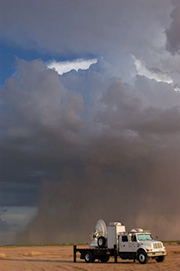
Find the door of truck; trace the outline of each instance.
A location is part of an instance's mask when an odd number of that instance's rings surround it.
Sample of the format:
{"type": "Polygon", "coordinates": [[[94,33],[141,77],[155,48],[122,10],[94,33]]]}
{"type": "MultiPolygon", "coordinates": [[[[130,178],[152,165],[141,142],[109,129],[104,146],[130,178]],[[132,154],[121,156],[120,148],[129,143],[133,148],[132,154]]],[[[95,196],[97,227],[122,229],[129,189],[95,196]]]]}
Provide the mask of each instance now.
{"type": "Polygon", "coordinates": [[[129,247],[131,252],[136,252],[137,250],[137,238],[135,234],[130,234],[129,237],[129,247]]]}
{"type": "Polygon", "coordinates": [[[129,244],[128,235],[120,235],[119,238],[119,251],[122,252],[129,252],[129,244]]]}

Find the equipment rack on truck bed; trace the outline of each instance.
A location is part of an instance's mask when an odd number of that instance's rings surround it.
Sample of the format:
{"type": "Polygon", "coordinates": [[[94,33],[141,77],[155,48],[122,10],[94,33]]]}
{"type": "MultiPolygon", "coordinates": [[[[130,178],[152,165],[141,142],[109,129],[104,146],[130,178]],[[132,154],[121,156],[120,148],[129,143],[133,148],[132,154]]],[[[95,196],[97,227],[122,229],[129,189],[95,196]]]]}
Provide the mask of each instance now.
{"type": "Polygon", "coordinates": [[[114,262],[117,263],[117,248],[115,244],[114,247],[115,248],[77,248],[76,244],[75,246],[74,244],[73,250],[74,258],[74,262],[76,262],[77,255],[76,254],[78,251],[80,254],[80,259],[86,259],[84,260],[88,263],[92,263],[97,259],[104,263],[108,261],[111,255],[112,256],[114,257],[114,262]]]}

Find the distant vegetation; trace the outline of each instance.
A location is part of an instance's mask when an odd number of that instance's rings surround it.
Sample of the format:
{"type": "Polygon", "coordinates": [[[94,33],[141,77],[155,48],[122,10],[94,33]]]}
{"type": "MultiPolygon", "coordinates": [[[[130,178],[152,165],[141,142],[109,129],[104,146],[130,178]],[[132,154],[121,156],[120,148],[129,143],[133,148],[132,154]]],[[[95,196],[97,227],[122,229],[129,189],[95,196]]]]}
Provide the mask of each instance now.
{"type": "Polygon", "coordinates": [[[4,245],[0,245],[0,247],[32,247],[36,246],[36,247],[51,246],[68,246],[79,245],[77,246],[82,245],[82,246],[85,245],[89,245],[89,243],[60,243],[58,244],[22,244],[14,245],[16,244],[4,245]]]}

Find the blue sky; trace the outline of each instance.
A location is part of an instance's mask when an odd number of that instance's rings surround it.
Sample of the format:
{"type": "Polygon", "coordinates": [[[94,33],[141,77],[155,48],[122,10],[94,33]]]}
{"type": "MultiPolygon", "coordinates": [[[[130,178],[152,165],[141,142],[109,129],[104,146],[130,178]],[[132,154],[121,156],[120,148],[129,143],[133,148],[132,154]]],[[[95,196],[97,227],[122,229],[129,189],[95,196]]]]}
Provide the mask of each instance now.
{"type": "Polygon", "coordinates": [[[88,54],[84,56],[83,54],[75,54],[71,53],[65,54],[57,54],[52,52],[48,52],[45,50],[40,50],[30,49],[28,50],[23,48],[17,44],[10,42],[0,40],[0,53],[1,51],[0,58],[1,65],[0,68],[0,85],[4,85],[6,80],[14,74],[16,69],[16,60],[17,58],[26,60],[27,61],[32,61],[36,59],[40,59],[44,62],[46,63],[51,62],[54,60],[58,62],[62,62],[71,61],[78,59],[92,59],[96,57],[94,55],[88,54]]]}
{"type": "Polygon", "coordinates": [[[176,239],[180,228],[179,211],[176,207],[179,203],[179,147],[180,67],[180,47],[179,24],[180,8],[179,1],[159,0],[125,0],[74,1],[58,0],[2,1],[0,3],[0,154],[0,208],[0,244],[9,243],[35,243],[78,242],[87,241],[87,233],[100,217],[107,221],[120,220],[132,229],[135,223],[138,227],[149,227],[163,239],[176,239]],[[175,221],[173,228],[169,232],[169,221],[175,221]],[[123,189],[124,193],[120,198],[119,192],[123,189]],[[74,220],[78,226],[74,230],[74,220]],[[2,237],[5,230],[6,238],[2,237]]]}
{"type": "Polygon", "coordinates": [[[41,53],[34,50],[26,50],[19,46],[12,43],[4,42],[6,41],[2,41],[0,42],[0,46],[1,56],[0,54],[1,60],[1,85],[3,85],[5,83],[6,79],[12,76],[15,71],[16,67],[16,57],[22,59],[29,61],[31,61],[35,59],[42,59],[43,61],[47,61],[51,59],[52,59],[52,55],[47,55],[41,54],[41,53]]]}

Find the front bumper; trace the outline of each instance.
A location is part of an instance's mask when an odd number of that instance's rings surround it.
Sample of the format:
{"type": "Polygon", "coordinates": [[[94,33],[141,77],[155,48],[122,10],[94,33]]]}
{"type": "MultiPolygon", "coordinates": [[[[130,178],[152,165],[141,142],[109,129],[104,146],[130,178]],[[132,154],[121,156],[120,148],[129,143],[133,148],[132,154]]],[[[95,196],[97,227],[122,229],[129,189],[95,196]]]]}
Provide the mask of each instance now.
{"type": "Polygon", "coordinates": [[[147,255],[149,258],[153,257],[166,256],[167,254],[167,252],[165,251],[150,251],[152,252],[147,252],[147,255]]]}

